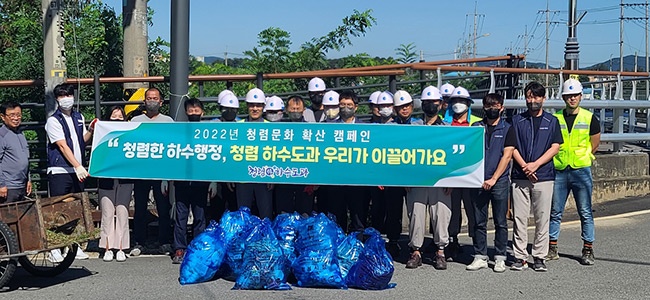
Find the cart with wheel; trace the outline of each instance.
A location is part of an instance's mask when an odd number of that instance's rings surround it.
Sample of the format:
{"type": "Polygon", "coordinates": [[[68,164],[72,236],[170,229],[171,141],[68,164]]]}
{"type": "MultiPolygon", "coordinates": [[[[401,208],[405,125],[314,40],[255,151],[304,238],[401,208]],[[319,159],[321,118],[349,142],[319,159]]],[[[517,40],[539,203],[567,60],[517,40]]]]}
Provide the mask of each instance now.
{"type": "Polygon", "coordinates": [[[48,198],[36,199],[28,199],[23,201],[0,204],[0,287],[4,286],[13,275],[18,263],[28,272],[33,275],[49,277],[58,275],[69,268],[75,258],[78,244],[94,238],[97,233],[94,226],[91,211],[91,205],[86,192],[48,198]],[[60,249],[63,254],[63,260],[55,260],[49,255],[52,249],[60,249]]]}

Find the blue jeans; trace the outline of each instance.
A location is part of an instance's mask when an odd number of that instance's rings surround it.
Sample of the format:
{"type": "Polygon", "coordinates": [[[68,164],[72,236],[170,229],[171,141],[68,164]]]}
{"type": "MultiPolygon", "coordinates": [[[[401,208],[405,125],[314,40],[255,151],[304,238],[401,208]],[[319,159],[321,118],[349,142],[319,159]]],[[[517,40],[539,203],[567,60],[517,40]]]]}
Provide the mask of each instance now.
{"type": "Polygon", "coordinates": [[[493,220],[495,225],[495,239],[494,243],[495,249],[495,259],[505,259],[507,254],[508,230],[506,215],[507,211],[510,186],[508,178],[504,178],[497,181],[495,185],[489,190],[479,189],[478,197],[473,202],[474,205],[475,223],[473,239],[475,254],[483,256],[487,258],[487,232],[488,210],[488,204],[491,203],[492,207],[493,220]]]}
{"type": "Polygon", "coordinates": [[[581,234],[582,240],[591,244],[594,240],[594,223],[592,211],[592,201],[593,181],[590,167],[575,169],[568,167],[564,170],[556,170],[556,174],[551,213],[549,233],[550,240],[558,240],[560,233],[560,225],[566,202],[570,191],[572,192],[575,199],[577,209],[580,217],[582,233],[581,234]]]}

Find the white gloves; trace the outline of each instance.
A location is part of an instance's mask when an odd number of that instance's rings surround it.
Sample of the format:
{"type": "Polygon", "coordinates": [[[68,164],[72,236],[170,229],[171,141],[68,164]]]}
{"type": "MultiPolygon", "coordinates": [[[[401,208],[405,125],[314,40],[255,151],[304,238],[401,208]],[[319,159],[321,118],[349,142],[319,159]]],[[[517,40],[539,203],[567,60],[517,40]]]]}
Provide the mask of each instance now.
{"type": "Polygon", "coordinates": [[[161,190],[162,194],[166,196],[168,194],[169,186],[169,182],[165,180],[161,182],[161,190]]]}
{"type": "Polygon", "coordinates": [[[213,198],[217,195],[217,188],[218,186],[216,182],[211,182],[208,189],[208,199],[212,199],[213,198]]]}
{"type": "Polygon", "coordinates": [[[80,165],[74,168],[76,175],[80,182],[83,182],[86,178],[90,176],[89,174],[83,166],[80,165]]]}

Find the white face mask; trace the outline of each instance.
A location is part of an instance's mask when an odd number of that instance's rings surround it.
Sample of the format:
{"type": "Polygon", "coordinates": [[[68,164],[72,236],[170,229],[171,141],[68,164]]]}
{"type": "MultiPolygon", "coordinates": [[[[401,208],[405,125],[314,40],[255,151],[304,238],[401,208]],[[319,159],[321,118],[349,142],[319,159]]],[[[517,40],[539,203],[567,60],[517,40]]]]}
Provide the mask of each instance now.
{"type": "Polygon", "coordinates": [[[64,110],[70,110],[73,106],[74,102],[74,98],[72,97],[63,97],[59,99],[58,104],[59,102],[59,107],[64,110]]]}
{"type": "Polygon", "coordinates": [[[271,122],[281,121],[283,114],[282,112],[278,112],[276,113],[266,113],[266,119],[271,122]]]}
{"type": "Polygon", "coordinates": [[[467,111],[468,107],[466,104],[462,103],[456,103],[452,105],[452,109],[454,113],[459,114],[461,114],[467,111]]]}
{"type": "Polygon", "coordinates": [[[325,113],[328,119],[334,119],[338,117],[339,113],[339,109],[338,107],[336,108],[330,108],[325,110],[325,113]]]}
{"type": "Polygon", "coordinates": [[[391,107],[384,107],[379,110],[379,112],[380,116],[385,117],[391,117],[393,113],[393,108],[391,107]]]}

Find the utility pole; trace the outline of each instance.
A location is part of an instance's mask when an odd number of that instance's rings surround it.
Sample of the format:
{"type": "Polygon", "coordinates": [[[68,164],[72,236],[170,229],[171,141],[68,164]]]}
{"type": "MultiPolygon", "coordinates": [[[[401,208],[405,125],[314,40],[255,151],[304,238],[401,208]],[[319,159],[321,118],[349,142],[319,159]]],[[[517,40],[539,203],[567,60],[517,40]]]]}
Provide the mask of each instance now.
{"type": "Polygon", "coordinates": [[[624,41],[623,37],[624,33],[624,22],[623,24],[624,18],[624,4],[623,0],[621,0],[620,9],[620,30],[619,51],[619,71],[622,72],[624,71],[623,54],[623,45],[624,41]]]}
{"type": "Polygon", "coordinates": [[[226,45],[226,49],[224,53],[224,65],[227,66],[228,66],[228,54],[227,47],[226,45]]]}
{"type": "Polygon", "coordinates": [[[475,8],[473,16],[473,23],[472,44],[472,57],[476,59],[477,49],[477,39],[480,37],[477,35],[478,25],[478,18],[481,17],[485,17],[485,15],[483,14],[478,14],[477,7],[477,1],[475,1],[475,8]]]}
{"type": "MultiPolygon", "coordinates": [[[[649,32],[648,34],[649,27],[649,23],[648,25],[649,19],[649,1],[647,0],[645,2],[645,58],[645,72],[650,72],[650,62],[648,54],[649,50],[649,32]]],[[[645,92],[646,100],[650,100],[650,88],[649,84],[650,82],[646,79],[645,86],[646,90],[645,92]]],[[[650,128],[650,124],[646,124],[649,126],[650,128]]]]}
{"type": "MultiPolygon", "coordinates": [[[[123,0],[123,33],[124,37],[123,50],[123,77],[145,77],[149,74],[148,43],[147,3],[147,0],[123,0]]],[[[143,101],[145,97],[145,90],[150,86],[145,82],[123,83],[124,95],[124,100],[133,101],[143,101]]],[[[127,105],[124,110],[128,113],[137,108],[137,105],[127,105]]]]}
{"type": "MultiPolygon", "coordinates": [[[[552,23],[556,24],[560,22],[551,22],[550,19],[550,15],[551,13],[555,14],[560,12],[557,10],[552,10],[554,11],[549,10],[549,0],[547,0],[546,3],[546,10],[541,11],[540,9],[539,13],[545,13],[546,17],[545,24],[545,69],[549,69],[549,53],[550,35],[549,28],[551,23],[552,23]]],[[[549,86],[549,74],[545,74],[545,86],[549,86]]]]}
{"type": "Polygon", "coordinates": [[[63,30],[63,25],[61,16],[61,12],[64,2],[61,0],[42,0],[43,32],[44,77],[45,85],[45,109],[47,117],[51,116],[56,110],[56,98],[53,93],[54,88],[58,85],[65,82],[67,78],[67,74],[63,30]]]}
{"type": "Polygon", "coordinates": [[[565,44],[565,62],[564,69],[569,70],[579,70],[579,46],[577,38],[577,26],[586,13],[585,11],[577,18],[577,0],[569,0],[568,21],[568,35],[567,40],[565,44]]]}
{"type": "MultiPolygon", "coordinates": [[[[528,38],[529,38],[527,30],[527,24],[525,27],[525,32],[523,36],[520,35],[519,37],[522,37],[524,41],[524,48],[523,53],[524,57],[527,57],[528,51],[528,38]]],[[[527,67],[527,59],[528,58],[524,59],[524,69],[528,68],[527,67]]],[[[524,80],[524,82],[527,78],[526,73],[525,72],[522,76],[524,80]]]]}

